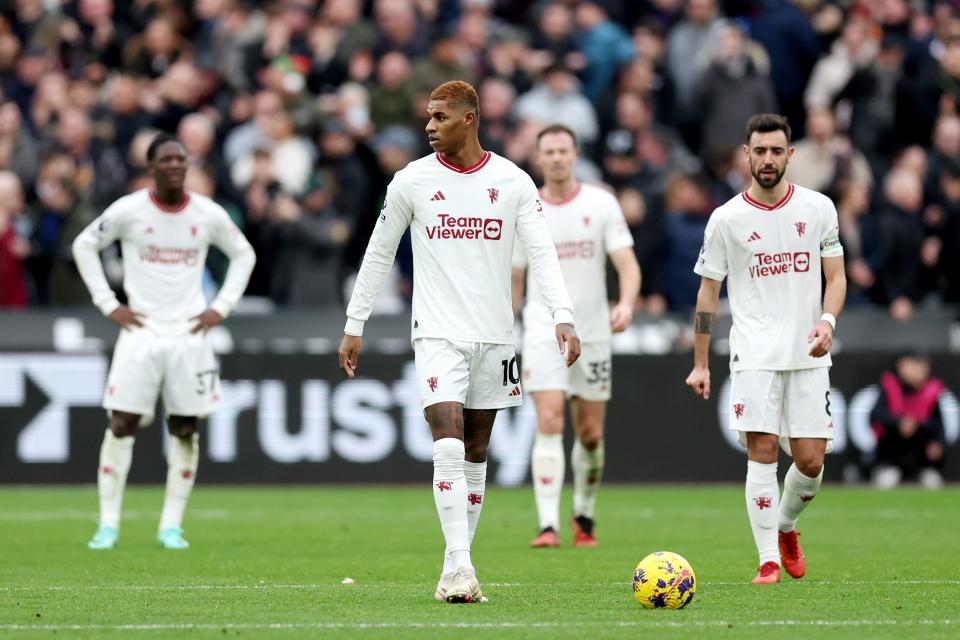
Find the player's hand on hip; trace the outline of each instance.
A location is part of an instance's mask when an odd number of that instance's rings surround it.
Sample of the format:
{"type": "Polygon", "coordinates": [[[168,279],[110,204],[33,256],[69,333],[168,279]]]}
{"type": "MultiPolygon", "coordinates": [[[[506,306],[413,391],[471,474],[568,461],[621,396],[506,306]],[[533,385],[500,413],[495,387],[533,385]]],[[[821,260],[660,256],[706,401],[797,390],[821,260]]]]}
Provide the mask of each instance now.
{"type": "Polygon", "coordinates": [[[688,376],[685,382],[696,394],[702,396],[705,400],[710,398],[710,373],[708,367],[695,367],[688,376]]]}
{"type": "Polygon", "coordinates": [[[832,340],[833,330],[830,324],[824,320],[820,320],[808,335],[808,343],[812,343],[808,354],[817,358],[822,357],[830,352],[832,345],[832,340]]]}
{"type": "Polygon", "coordinates": [[[121,305],[114,310],[107,316],[109,320],[113,322],[123,329],[130,329],[133,327],[143,327],[144,325],[141,320],[144,316],[133,311],[127,305],[121,305]]]}
{"type": "Polygon", "coordinates": [[[580,339],[572,325],[568,323],[556,324],[556,336],[561,355],[566,353],[566,364],[568,368],[578,359],[581,353],[580,339]]]}
{"type": "Polygon", "coordinates": [[[224,319],[218,312],[209,308],[196,316],[189,318],[197,323],[191,329],[192,335],[201,332],[206,333],[209,329],[222,323],[224,319]]]}
{"type": "Polygon", "coordinates": [[[630,305],[623,303],[619,303],[611,309],[610,319],[612,332],[617,333],[623,332],[632,322],[634,311],[630,305]]]}
{"type": "Polygon", "coordinates": [[[358,364],[358,360],[362,344],[362,338],[359,336],[346,335],[345,333],[338,351],[339,365],[340,369],[344,371],[349,379],[355,377],[358,364]]]}

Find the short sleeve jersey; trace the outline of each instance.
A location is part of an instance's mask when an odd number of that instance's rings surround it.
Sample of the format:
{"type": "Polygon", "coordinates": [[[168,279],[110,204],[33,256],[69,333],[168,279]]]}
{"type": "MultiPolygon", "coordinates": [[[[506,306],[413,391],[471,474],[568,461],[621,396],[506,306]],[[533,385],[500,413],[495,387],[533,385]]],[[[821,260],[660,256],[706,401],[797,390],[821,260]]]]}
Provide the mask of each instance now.
{"type": "Polygon", "coordinates": [[[808,334],[822,314],[822,258],[844,255],[839,239],[837,212],[831,200],[818,192],[791,184],[781,202],[768,206],[753,199],[746,193],[739,194],[713,212],[706,227],[703,244],[694,271],[699,275],[720,281],[726,278],[733,323],[730,334],[730,367],[733,371],[749,369],[790,370],[831,366],[830,354],[818,359],[809,355],[808,334]]]}
{"type": "MultiPolygon", "coordinates": [[[[555,245],[565,284],[573,302],[576,327],[582,341],[607,341],[611,336],[609,309],[606,285],[606,269],[607,255],[622,248],[632,247],[634,242],[616,198],[605,190],[591,185],[581,184],[576,192],[565,201],[550,201],[541,190],[540,196],[551,237],[555,245]]],[[[523,318],[526,331],[542,331],[553,340],[553,321],[535,279],[528,274],[523,318]]],[[[514,267],[526,267],[526,261],[521,246],[515,248],[514,267]]]]}

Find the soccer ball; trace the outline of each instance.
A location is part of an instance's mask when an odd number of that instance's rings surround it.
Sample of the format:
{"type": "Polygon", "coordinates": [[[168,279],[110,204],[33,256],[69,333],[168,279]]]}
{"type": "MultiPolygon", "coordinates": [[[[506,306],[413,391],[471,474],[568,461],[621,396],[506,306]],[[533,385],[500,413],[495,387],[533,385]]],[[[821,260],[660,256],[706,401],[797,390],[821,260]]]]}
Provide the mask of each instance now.
{"type": "Polygon", "coordinates": [[[636,600],[645,608],[661,608],[680,609],[688,605],[693,599],[696,589],[696,578],[690,563],[680,555],[665,551],[658,551],[646,556],[637,566],[634,573],[633,588],[636,600]]]}

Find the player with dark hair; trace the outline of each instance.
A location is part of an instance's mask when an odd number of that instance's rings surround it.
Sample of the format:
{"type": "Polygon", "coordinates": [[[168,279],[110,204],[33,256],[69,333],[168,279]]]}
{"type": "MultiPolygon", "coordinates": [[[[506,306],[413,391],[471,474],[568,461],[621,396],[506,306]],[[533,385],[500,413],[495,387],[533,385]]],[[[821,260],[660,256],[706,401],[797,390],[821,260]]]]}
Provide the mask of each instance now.
{"type": "MultiPolygon", "coordinates": [[[[529,283],[523,315],[523,386],[532,396],[537,414],[537,432],[532,451],[531,468],[540,530],[531,547],[559,547],[559,505],[565,470],[563,442],[565,396],[570,399],[575,438],[571,455],[574,489],[572,526],[575,546],[595,546],[594,515],[596,498],[604,466],[604,426],[606,407],[612,391],[611,333],[623,331],[630,325],[639,292],[641,273],[633,248],[633,239],[615,196],[598,187],[580,183],[573,173],[578,154],[575,134],[563,125],[551,125],[540,132],[537,139],[537,158],[544,176],[544,185],[540,192],[552,241],[555,245],[567,289],[573,299],[575,320],[582,343],[582,356],[574,367],[567,368],[552,346],[552,320],[534,280],[529,283]],[[606,265],[608,257],[619,275],[619,297],[611,311],[607,300],[606,265]]],[[[514,302],[518,308],[524,288],[525,261],[520,251],[515,251],[514,272],[514,302]]]]}
{"type": "Polygon", "coordinates": [[[256,259],[252,248],[221,206],[206,197],[184,191],[188,155],[183,144],[171,134],[159,134],[147,148],[148,169],[155,188],[137,191],[114,202],[78,236],[72,246],[76,263],[98,309],[121,329],[108,376],[103,405],[108,410],[109,422],[100,453],[98,480],[101,522],[88,548],[101,550],[114,548],[119,539],[121,505],[137,429],[152,422],[158,396],[162,396],[170,438],[165,499],[157,541],[166,549],[183,549],[189,546],[182,534],[182,518],[195,479],[199,456],[199,421],[217,409],[219,398],[219,371],[206,331],[222,322],[242,296],[256,259]],[[207,250],[212,243],[231,259],[223,286],[208,307],[201,286],[207,250]],[[129,304],[121,304],[107,282],[98,252],[118,239],[123,249],[124,287],[129,304]]]}
{"type": "Polygon", "coordinates": [[[829,375],[833,332],[845,299],[846,283],[836,207],[827,196],[782,180],[794,150],[790,145],[790,128],[785,118],[774,114],[757,114],[748,121],[744,149],[753,176],[749,188],[714,211],[706,227],[703,245],[694,271],[702,277],[695,314],[695,365],[685,382],[704,399],[710,396],[709,343],[722,280],[726,277],[733,324],[729,336],[731,380],[729,407],[730,428],[739,432],[741,444],[747,447],[746,507],[761,563],[753,584],[779,583],[781,565],[794,579],[805,575],[805,561],[796,530],[796,520],[820,488],[825,454],[831,447],[833,436],[829,375]],[[779,446],[794,458],[780,495],[777,474],[779,446]],[[827,283],[821,298],[822,279],[827,283]]]}
{"type": "Polygon", "coordinates": [[[535,187],[530,177],[508,160],[481,148],[478,138],[479,111],[476,91],[468,83],[452,80],[434,89],[428,102],[426,133],[435,153],[414,161],[394,176],[367,249],[347,311],[345,334],[339,350],[339,365],[349,378],[356,376],[363,328],[395,257],[396,248],[405,230],[410,227],[414,260],[412,338],[422,407],[433,436],[433,493],[446,545],[442,572],[434,597],[451,603],[483,601],[470,552],[485,493],[487,449],[497,410],[522,404],[520,377],[514,347],[511,295],[511,261],[515,239],[522,239],[530,266],[554,320],[556,341],[569,366],[578,358],[581,346],[573,325],[573,313],[535,187]]]}

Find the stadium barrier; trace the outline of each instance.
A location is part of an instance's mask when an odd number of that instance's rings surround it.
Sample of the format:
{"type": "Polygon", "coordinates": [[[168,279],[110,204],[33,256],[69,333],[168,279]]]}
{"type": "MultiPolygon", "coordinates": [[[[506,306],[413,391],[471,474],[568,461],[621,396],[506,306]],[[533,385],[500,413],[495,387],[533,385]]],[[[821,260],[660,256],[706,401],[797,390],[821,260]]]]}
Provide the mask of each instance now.
{"type": "MultiPolygon", "coordinates": [[[[421,411],[411,355],[364,354],[358,380],[347,381],[336,367],[336,355],[266,354],[221,355],[221,408],[203,428],[200,478],[203,483],[415,483],[430,477],[431,439],[421,411]]],[[[613,398],[608,410],[605,481],[617,482],[741,482],[745,472],[744,455],[725,425],[728,373],[725,359],[712,361],[713,395],[704,402],[683,385],[692,361],[690,355],[614,356],[613,398]]],[[[106,419],[100,403],[109,362],[108,354],[0,352],[0,483],[94,483],[95,467],[106,419]]],[[[838,480],[873,447],[868,414],[877,398],[876,378],[893,361],[889,355],[844,353],[835,357],[829,401],[835,429],[835,451],[826,464],[827,479],[838,480]]],[[[529,480],[529,455],[535,428],[535,414],[528,397],[521,408],[500,412],[490,448],[490,478],[501,485],[516,485],[529,480]]],[[[960,389],[960,356],[943,354],[932,356],[933,370],[952,390],[940,399],[951,442],[945,474],[948,479],[960,480],[959,418],[955,393],[960,389]]],[[[159,483],[165,480],[165,431],[159,418],[139,435],[130,482],[159,483]]]]}

